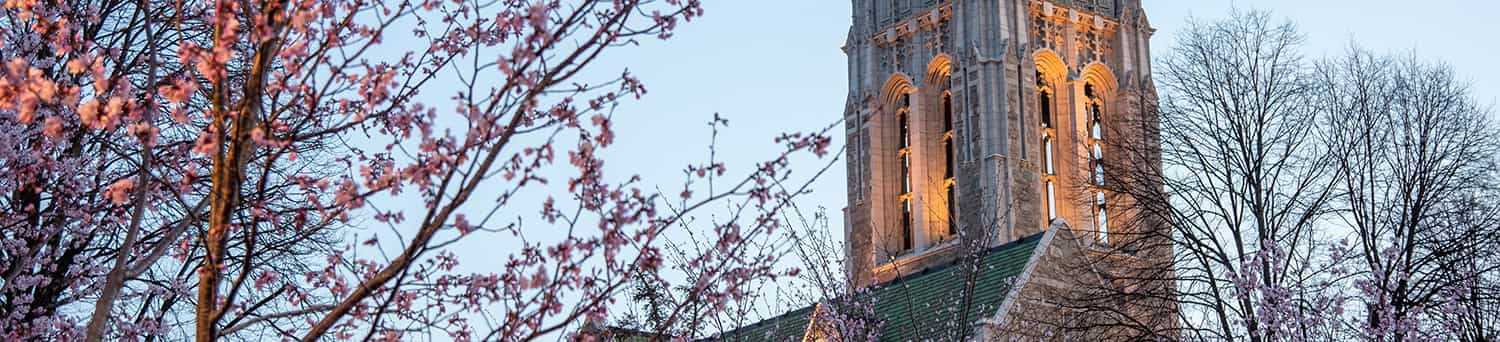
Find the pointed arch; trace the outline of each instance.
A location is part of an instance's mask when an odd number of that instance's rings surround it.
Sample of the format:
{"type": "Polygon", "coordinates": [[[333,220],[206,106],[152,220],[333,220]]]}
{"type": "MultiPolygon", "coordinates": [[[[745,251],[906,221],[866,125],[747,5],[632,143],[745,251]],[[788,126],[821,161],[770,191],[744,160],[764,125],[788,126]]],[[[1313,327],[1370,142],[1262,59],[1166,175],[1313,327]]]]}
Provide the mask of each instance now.
{"type": "Polygon", "coordinates": [[[953,66],[951,57],[946,54],[939,54],[932,59],[927,68],[927,72],[925,81],[930,85],[939,85],[951,77],[953,66]]]}
{"type": "Polygon", "coordinates": [[[919,213],[914,206],[915,189],[911,169],[914,149],[912,142],[911,122],[912,118],[911,98],[916,95],[918,89],[913,85],[910,77],[900,72],[891,75],[882,87],[876,110],[885,127],[884,131],[879,133],[886,147],[880,153],[894,158],[893,168],[885,172],[896,180],[895,187],[886,190],[885,200],[894,210],[896,223],[885,229],[890,237],[887,247],[897,250],[892,256],[910,252],[916,247],[915,222],[919,213]]]}
{"type": "Polygon", "coordinates": [[[1101,89],[1098,90],[1102,92],[1105,98],[1109,98],[1116,93],[1118,86],[1118,81],[1113,72],[1108,66],[1098,62],[1094,62],[1084,67],[1079,78],[1086,84],[1093,84],[1101,89]]]}
{"type": "Polygon", "coordinates": [[[1117,94],[1118,82],[1110,68],[1102,63],[1095,62],[1085,66],[1079,78],[1084,83],[1084,104],[1086,128],[1085,148],[1089,163],[1089,185],[1092,199],[1090,205],[1096,243],[1110,244],[1111,225],[1109,220],[1110,212],[1110,194],[1106,187],[1107,160],[1106,151],[1109,138],[1104,127],[1109,121],[1111,99],[1117,94]]]}
{"type": "Polygon", "coordinates": [[[956,180],[955,176],[956,160],[954,97],[951,90],[953,69],[952,58],[946,54],[939,54],[933,57],[926,70],[924,88],[931,91],[924,91],[924,103],[927,108],[922,110],[925,122],[936,124],[923,129],[924,138],[934,143],[938,150],[928,150],[930,157],[924,162],[935,175],[941,175],[939,183],[927,186],[935,186],[937,191],[924,191],[933,198],[927,205],[934,218],[927,221],[930,225],[928,233],[935,241],[943,241],[957,236],[957,228],[956,180]]]}
{"type": "Polygon", "coordinates": [[[879,100],[882,106],[888,106],[900,101],[901,95],[913,93],[916,89],[913,85],[911,79],[903,73],[895,73],[884,83],[879,100]]]}
{"type": "Polygon", "coordinates": [[[1069,75],[1069,71],[1066,64],[1059,55],[1050,49],[1043,48],[1033,54],[1036,71],[1035,75],[1038,123],[1039,123],[1040,155],[1042,165],[1041,184],[1043,207],[1048,221],[1059,218],[1058,201],[1059,178],[1055,160],[1057,153],[1059,137],[1057,128],[1059,112],[1056,106],[1057,87],[1065,85],[1069,75]]]}
{"type": "Polygon", "coordinates": [[[1045,78],[1045,82],[1049,84],[1060,84],[1069,77],[1069,73],[1067,65],[1057,53],[1052,50],[1047,48],[1043,48],[1034,53],[1033,57],[1037,71],[1041,75],[1045,78]]]}

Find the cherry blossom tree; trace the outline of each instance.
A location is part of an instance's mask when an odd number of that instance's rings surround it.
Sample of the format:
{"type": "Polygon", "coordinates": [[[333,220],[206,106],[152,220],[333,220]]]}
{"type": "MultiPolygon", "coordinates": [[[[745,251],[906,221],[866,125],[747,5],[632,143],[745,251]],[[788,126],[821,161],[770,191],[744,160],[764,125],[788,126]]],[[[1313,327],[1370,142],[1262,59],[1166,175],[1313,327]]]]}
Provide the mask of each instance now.
{"type": "Polygon", "coordinates": [[[825,156],[830,140],[824,131],[786,134],[775,139],[784,151],[754,165],[733,166],[717,160],[691,166],[689,177],[739,177],[715,189],[689,183],[680,193],[661,194],[636,175],[607,173],[604,151],[616,143],[617,107],[647,93],[642,82],[628,72],[606,72],[592,66],[611,50],[671,36],[680,24],[704,14],[698,0],[555,1],[525,0],[495,2],[312,0],[170,2],[172,1],[10,1],[0,23],[0,124],[7,133],[0,148],[1,231],[0,256],[0,331],[9,339],[285,339],[356,338],[397,340],[432,334],[458,340],[527,340],[569,334],[585,320],[600,320],[636,273],[654,279],[664,267],[661,243],[670,228],[706,232],[715,247],[684,260],[701,276],[690,285],[696,302],[712,309],[745,291],[738,284],[779,275],[746,247],[783,224],[778,213],[798,194],[772,185],[792,182],[791,159],[798,155],[825,156]],[[474,239],[505,242],[504,256],[473,262],[457,255],[452,246],[474,239]],[[726,202],[747,208],[743,219],[681,225],[708,204],[726,202]],[[659,209],[668,199],[683,204],[671,210],[659,209]]]}

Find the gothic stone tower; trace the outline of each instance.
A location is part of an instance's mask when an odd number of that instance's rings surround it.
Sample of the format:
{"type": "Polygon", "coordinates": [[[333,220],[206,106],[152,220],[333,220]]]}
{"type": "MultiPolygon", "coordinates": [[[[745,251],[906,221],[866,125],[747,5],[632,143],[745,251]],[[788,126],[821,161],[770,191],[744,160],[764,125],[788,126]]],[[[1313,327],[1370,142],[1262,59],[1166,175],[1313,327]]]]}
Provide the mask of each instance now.
{"type": "Polygon", "coordinates": [[[1095,248],[1108,248],[1112,235],[1133,229],[1123,222],[1111,222],[1129,206],[1103,185],[1106,174],[1134,167],[1114,156],[1120,142],[1136,136],[1154,135],[1154,129],[1120,129],[1127,122],[1151,122],[1155,98],[1149,67],[1149,41],[1152,31],[1137,0],[853,0],[853,23],[845,45],[850,77],[845,119],[848,142],[848,205],[845,209],[849,283],[856,287],[869,286],[954,260],[970,245],[991,247],[1035,235],[1059,224],[1095,248]]]}

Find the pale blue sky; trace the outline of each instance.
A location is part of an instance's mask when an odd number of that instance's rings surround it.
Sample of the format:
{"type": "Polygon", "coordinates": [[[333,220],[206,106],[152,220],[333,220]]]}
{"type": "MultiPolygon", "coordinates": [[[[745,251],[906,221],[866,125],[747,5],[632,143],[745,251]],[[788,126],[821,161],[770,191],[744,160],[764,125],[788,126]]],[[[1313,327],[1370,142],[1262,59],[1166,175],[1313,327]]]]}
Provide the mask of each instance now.
{"type": "MultiPolygon", "coordinates": [[[[627,67],[644,81],[649,92],[642,100],[624,102],[615,114],[618,143],[607,150],[609,179],[622,180],[634,173],[671,195],[681,188],[683,166],[704,160],[710,132],[705,124],[716,112],[731,120],[730,129],[721,133],[719,156],[733,170],[747,170],[780,150],[771,139],[783,132],[816,130],[840,120],[847,92],[846,60],[841,50],[850,21],[849,0],[705,0],[706,16],[682,25],[674,38],[615,51],[600,61],[592,71],[607,78],[627,67]]],[[[1297,22],[1307,38],[1310,58],[1341,51],[1352,38],[1376,50],[1415,49],[1420,56],[1452,62],[1463,77],[1474,82],[1478,96],[1490,103],[1500,92],[1500,73],[1487,62],[1500,54],[1489,15],[1500,11],[1500,5],[1477,1],[1433,0],[1418,2],[1382,0],[1271,0],[1239,3],[1239,7],[1265,9],[1297,22]]],[[[1167,55],[1178,31],[1190,15],[1210,19],[1223,16],[1234,2],[1225,0],[1144,0],[1147,13],[1157,32],[1153,39],[1154,56],[1167,55]]],[[[845,170],[841,160],[798,204],[804,208],[828,207],[832,236],[842,238],[842,208],[845,204],[845,170]]],[[[515,243],[508,235],[468,239],[457,250],[470,268],[487,269],[513,251],[515,243]]],[[[534,203],[517,203],[506,215],[525,215],[534,212],[534,203]]],[[[801,163],[797,172],[804,176],[815,171],[822,163],[801,163]]],[[[836,148],[843,146],[843,126],[833,130],[836,148]]],[[[537,225],[536,235],[560,234],[537,225]]]]}
{"type": "MultiPolygon", "coordinates": [[[[700,157],[709,133],[703,124],[716,111],[731,119],[731,129],[722,136],[722,153],[734,167],[745,168],[777,151],[770,139],[779,132],[813,130],[829,124],[841,116],[847,91],[846,59],[841,50],[850,21],[849,0],[758,0],[754,1],[707,1],[706,16],[686,25],[669,41],[648,43],[616,55],[601,66],[603,71],[628,66],[646,82],[650,93],[640,101],[626,104],[618,113],[620,144],[612,149],[617,157],[612,172],[633,171],[668,189],[679,185],[682,166],[700,157]]],[[[1500,6],[1490,2],[1449,0],[1407,1],[1375,0],[1275,0],[1258,2],[1211,0],[1144,0],[1146,11],[1156,30],[1152,51],[1157,58],[1165,55],[1190,16],[1207,19],[1222,17],[1231,6],[1264,9],[1296,22],[1307,37],[1309,57],[1340,52],[1352,38],[1377,51],[1415,49],[1420,56],[1451,62],[1463,77],[1474,82],[1477,95],[1489,103],[1500,93],[1500,72],[1488,62],[1500,54],[1492,14],[1500,12],[1500,6]]],[[[827,206],[833,215],[832,228],[841,229],[845,187],[844,167],[838,166],[816,185],[816,193],[801,202],[804,207],[827,206]]],[[[842,146],[842,129],[837,129],[836,142],[842,146]]],[[[811,172],[816,165],[804,164],[804,171],[811,172]]]]}

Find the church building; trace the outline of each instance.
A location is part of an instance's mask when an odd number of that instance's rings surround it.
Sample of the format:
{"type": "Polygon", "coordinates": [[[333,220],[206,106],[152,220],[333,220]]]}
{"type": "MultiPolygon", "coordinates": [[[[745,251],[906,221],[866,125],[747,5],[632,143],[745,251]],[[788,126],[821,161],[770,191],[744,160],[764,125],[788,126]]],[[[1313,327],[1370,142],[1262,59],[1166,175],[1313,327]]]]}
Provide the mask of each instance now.
{"type": "MultiPolygon", "coordinates": [[[[868,330],[883,341],[928,340],[1169,340],[1177,318],[1175,305],[1140,305],[1153,298],[1128,298],[1141,284],[1128,283],[1110,270],[1156,267],[1164,281],[1143,286],[1170,286],[1170,244],[1139,248],[1134,240],[1166,230],[1139,213],[1130,194],[1111,182],[1133,176],[1137,184],[1160,184],[1147,178],[1159,169],[1155,89],[1151,80],[1149,40],[1153,33],[1139,0],[853,0],[853,23],[843,50],[848,57],[849,91],[844,118],[847,133],[848,203],[844,210],[848,284],[871,317],[868,330]],[[1090,326],[1079,322],[1139,322],[1090,326]],[[1105,294],[1104,304],[1089,295],[1105,294]]],[[[717,341],[805,341],[863,339],[840,327],[852,319],[847,304],[822,303],[716,336],[717,341]]]]}

